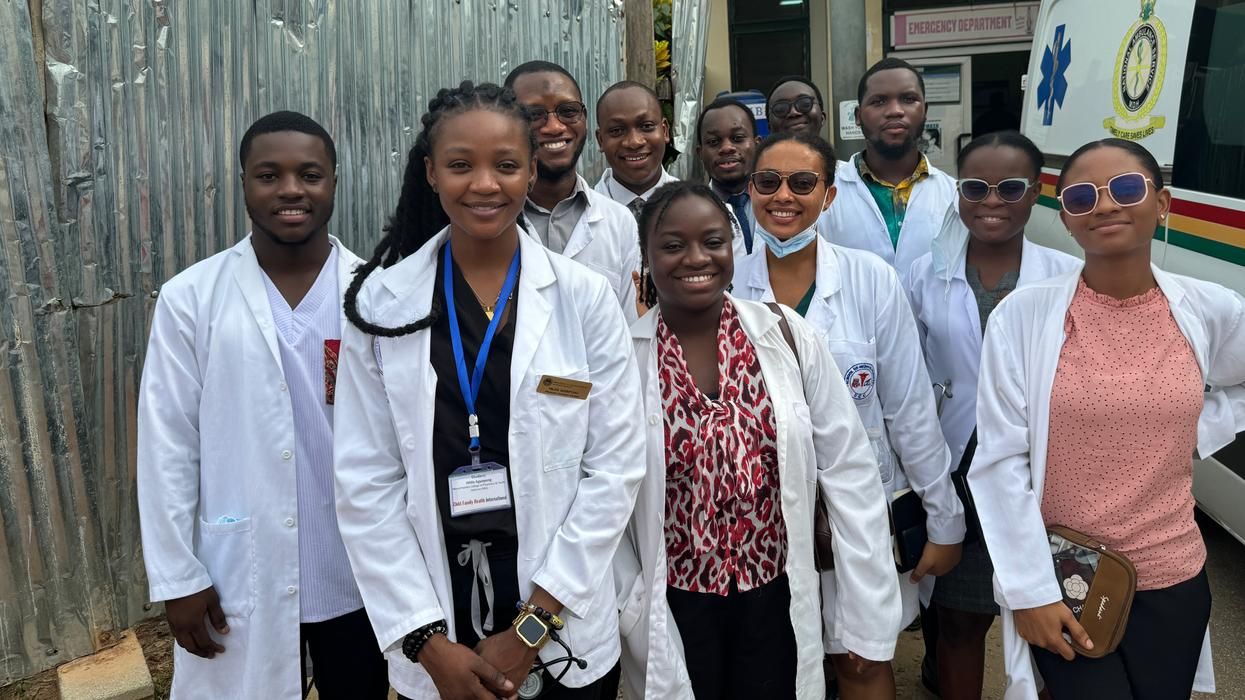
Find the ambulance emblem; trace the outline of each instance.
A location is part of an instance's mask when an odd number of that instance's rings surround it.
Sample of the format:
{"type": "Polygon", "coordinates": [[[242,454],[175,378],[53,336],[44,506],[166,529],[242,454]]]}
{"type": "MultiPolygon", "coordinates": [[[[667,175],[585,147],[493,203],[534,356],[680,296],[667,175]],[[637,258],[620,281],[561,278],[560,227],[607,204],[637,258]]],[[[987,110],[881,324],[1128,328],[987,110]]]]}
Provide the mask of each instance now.
{"type": "Polygon", "coordinates": [[[1129,27],[1117,55],[1114,72],[1116,84],[1113,90],[1113,104],[1115,115],[1104,120],[1103,125],[1114,137],[1137,141],[1151,135],[1165,125],[1165,116],[1149,116],[1159,99],[1164,83],[1167,55],[1168,40],[1164,26],[1155,14],[1156,0],[1141,0],[1141,17],[1129,27]]]}

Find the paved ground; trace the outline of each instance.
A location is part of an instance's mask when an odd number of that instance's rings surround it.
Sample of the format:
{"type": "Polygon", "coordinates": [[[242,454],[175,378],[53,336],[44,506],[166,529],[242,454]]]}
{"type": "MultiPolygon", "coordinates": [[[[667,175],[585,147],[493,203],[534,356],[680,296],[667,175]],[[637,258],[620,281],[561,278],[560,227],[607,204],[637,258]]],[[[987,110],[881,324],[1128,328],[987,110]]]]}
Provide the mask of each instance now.
{"type": "MultiPolygon", "coordinates": [[[[1211,583],[1213,600],[1211,629],[1217,692],[1213,695],[1195,694],[1195,698],[1222,700],[1245,700],[1245,547],[1211,520],[1198,516],[1208,550],[1208,575],[1211,583]]],[[[920,664],[923,653],[923,643],[919,632],[905,632],[901,637],[895,660],[899,700],[929,700],[935,697],[924,690],[919,682],[920,664]]],[[[984,698],[990,700],[1001,698],[1004,678],[1000,655],[999,626],[997,622],[991,631],[988,643],[987,671],[984,698]]]]}

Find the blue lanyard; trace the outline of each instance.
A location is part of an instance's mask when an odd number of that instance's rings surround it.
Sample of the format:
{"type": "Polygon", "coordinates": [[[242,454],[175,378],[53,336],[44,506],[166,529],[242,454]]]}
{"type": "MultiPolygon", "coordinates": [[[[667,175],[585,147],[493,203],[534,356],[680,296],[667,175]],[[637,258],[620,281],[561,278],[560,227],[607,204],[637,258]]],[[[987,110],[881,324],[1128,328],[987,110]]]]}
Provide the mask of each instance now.
{"type": "Polygon", "coordinates": [[[469,449],[472,455],[473,464],[477,464],[480,448],[478,419],[476,405],[491,344],[504,313],[506,305],[516,283],[520,265],[519,249],[515,251],[496,305],[479,350],[473,372],[469,381],[467,373],[465,358],[455,302],[451,250],[451,245],[448,240],[444,247],[444,295],[448,309],[452,346],[460,389],[464,398],[468,414],[469,449]]]}

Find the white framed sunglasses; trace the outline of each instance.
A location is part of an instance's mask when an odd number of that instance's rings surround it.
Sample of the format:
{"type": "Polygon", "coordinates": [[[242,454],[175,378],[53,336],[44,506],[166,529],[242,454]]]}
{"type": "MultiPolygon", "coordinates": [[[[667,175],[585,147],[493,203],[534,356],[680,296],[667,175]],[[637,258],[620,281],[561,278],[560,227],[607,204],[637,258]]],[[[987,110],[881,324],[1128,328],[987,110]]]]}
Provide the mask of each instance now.
{"type": "Polygon", "coordinates": [[[1106,190],[1110,198],[1121,207],[1129,207],[1138,205],[1147,199],[1150,187],[1157,189],[1152,179],[1139,172],[1130,172],[1117,175],[1108,180],[1106,185],[1098,186],[1091,182],[1080,182],[1064,186],[1057,197],[1064,212],[1071,216],[1082,216],[1091,213],[1098,206],[1100,190],[1106,190]]]}
{"type": "Polygon", "coordinates": [[[987,199],[991,191],[995,191],[1003,202],[1012,203],[1020,201],[1034,184],[1026,178],[1006,178],[993,185],[981,179],[971,178],[965,178],[957,181],[957,186],[960,196],[966,201],[973,203],[978,203],[987,199]]]}

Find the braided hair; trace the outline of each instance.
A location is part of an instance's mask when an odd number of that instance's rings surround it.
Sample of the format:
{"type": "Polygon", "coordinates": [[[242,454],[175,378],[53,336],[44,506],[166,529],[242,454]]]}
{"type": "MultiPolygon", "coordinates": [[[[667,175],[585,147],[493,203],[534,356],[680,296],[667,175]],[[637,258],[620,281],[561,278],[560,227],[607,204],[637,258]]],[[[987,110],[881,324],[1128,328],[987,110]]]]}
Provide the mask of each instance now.
{"type": "Polygon", "coordinates": [[[638,223],[643,275],[644,293],[643,303],[650,308],[658,303],[657,293],[652,281],[647,247],[651,234],[655,232],[671,205],[680,200],[690,197],[699,197],[713,203],[726,222],[726,230],[734,232],[731,223],[731,216],[722,200],[706,185],[688,181],[673,181],[660,187],[647,201],[640,214],[638,223]]]}
{"type": "Polygon", "coordinates": [[[512,117],[521,123],[530,153],[535,153],[536,144],[529,117],[511,90],[489,83],[474,84],[464,80],[456,89],[439,89],[421,120],[422,129],[408,155],[399,202],[385,229],[385,235],[378,244],[368,262],[357,269],[345,294],[344,311],[348,320],[359,329],[374,336],[397,337],[428,328],[437,322],[443,313],[442,302],[435,294],[428,315],[411,323],[394,328],[380,326],[362,318],[357,307],[357,297],[367,277],[379,267],[387,268],[417,251],[450,223],[437,195],[428,182],[424,158],[430,158],[440,125],[452,116],[476,110],[488,110],[512,117]]]}

